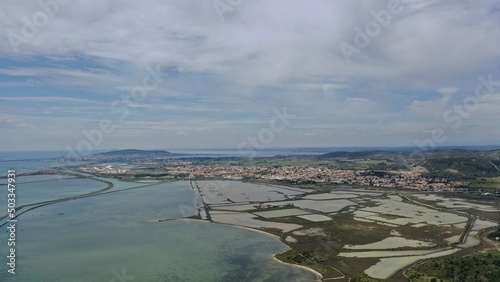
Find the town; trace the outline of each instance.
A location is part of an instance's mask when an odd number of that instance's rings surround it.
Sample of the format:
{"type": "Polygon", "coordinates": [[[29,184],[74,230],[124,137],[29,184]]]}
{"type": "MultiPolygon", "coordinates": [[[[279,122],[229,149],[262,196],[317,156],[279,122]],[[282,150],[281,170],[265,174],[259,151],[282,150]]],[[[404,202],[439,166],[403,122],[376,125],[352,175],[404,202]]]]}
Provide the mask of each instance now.
{"type": "Polygon", "coordinates": [[[162,164],[155,162],[149,162],[141,163],[140,166],[148,166],[148,168],[123,168],[118,165],[108,165],[103,167],[95,166],[80,166],[77,170],[83,172],[102,175],[127,176],[137,175],[147,178],[185,179],[189,178],[200,179],[252,180],[287,181],[295,181],[321,183],[329,183],[341,185],[349,185],[391,188],[401,188],[431,191],[455,191],[467,186],[467,181],[452,181],[445,177],[424,176],[420,167],[411,171],[391,170],[375,170],[334,169],[326,167],[291,166],[250,166],[200,165],[189,161],[173,160],[162,164]]]}

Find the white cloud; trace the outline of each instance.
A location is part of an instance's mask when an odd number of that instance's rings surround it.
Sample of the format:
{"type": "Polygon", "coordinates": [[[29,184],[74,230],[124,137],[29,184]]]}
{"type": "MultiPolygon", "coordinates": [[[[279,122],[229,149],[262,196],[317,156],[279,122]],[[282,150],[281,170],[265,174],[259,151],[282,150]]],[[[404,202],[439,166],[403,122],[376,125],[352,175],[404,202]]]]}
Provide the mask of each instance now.
{"type": "MultiPolygon", "coordinates": [[[[210,1],[125,0],[121,1],[103,0],[97,4],[82,0],[73,0],[59,7],[59,11],[18,46],[17,53],[11,44],[12,36],[23,36],[23,26],[42,10],[37,1],[20,0],[4,5],[0,11],[0,59],[6,62],[0,69],[0,76],[8,78],[0,82],[0,87],[9,91],[2,101],[16,101],[80,103],[104,102],[97,97],[107,95],[107,99],[124,96],[143,78],[145,65],[162,65],[164,80],[158,88],[148,93],[148,99],[132,109],[132,113],[121,126],[131,129],[133,122],[141,122],[146,129],[169,130],[190,134],[206,127],[210,129],[252,131],[256,125],[268,122],[273,107],[288,106],[298,117],[296,123],[289,131],[304,129],[309,136],[324,136],[323,142],[327,144],[332,127],[340,135],[359,137],[380,132],[410,136],[413,128],[430,127],[452,103],[460,102],[461,94],[474,92],[477,74],[498,76],[500,25],[499,4],[494,1],[402,0],[403,12],[391,16],[391,22],[348,62],[339,47],[342,42],[352,44],[358,28],[363,29],[373,18],[372,13],[387,9],[388,1],[367,1],[293,0],[285,2],[266,0],[246,1],[225,14],[222,22],[210,1]],[[58,97],[67,89],[90,93],[88,97],[80,97],[81,93],[58,97]],[[64,90],[56,94],[46,94],[57,86],[64,90]],[[12,91],[28,97],[15,97],[12,91]],[[23,87],[23,91],[16,92],[11,89],[23,87]],[[42,93],[31,94],[32,89],[42,93]]],[[[89,121],[79,122],[75,117],[73,126],[80,129],[88,125],[89,121]]],[[[40,109],[48,115],[63,114],[59,110],[40,109]]],[[[109,112],[109,101],[101,105],[109,112]]],[[[483,130],[488,130],[490,123],[484,122],[483,130]]],[[[484,106],[485,111],[492,115],[493,110],[484,106]]],[[[52,123],[61,124],[51,116],[52,123]]],[[[102,107],[92,112],[98,115],[102,107]]],[[[485,120],[488,115],[478,114],[485,120]]]]}
{"type": "MultiPolygon", "coordinates": [[[[355,3],[335,1],[289,1],[285,6],[281,2],[267,1],[248,1],[227,14],[226,22],[221,22],[212,6],[186,1],[102,1],[98,4],[75,0],[61,7],[59,13],[46,24],[28,43],[19,45],[22,54],[67,55],[77,53],[105,60],[118,60],[140,65],[155,62],[178,68],[182,72],[206,72],[226,75],[246,84],[273,84],[319,76],[336,77],[349,77],[368,76],[372,77],[431,78],[438,81],[480,70],[486,63],[500,59],[500,51],[493,40],[500,37],[500,21],[489,13],[495,4],[490,1],[456,1],[452,3],[441,1],[403,1],[404,12],[394,19],[371,43],[352,64],[348,64],[339,48],[340,41],[350,42],[355,36],[355,27],[364,28],[367,22],[373,19],[370,12],[387,8],[386,2],[359,1],[355,3]]],[[[19,1],[5,6],[0,28],[3,34],[20,34],[23,26],[22,16],[29,18],[41,9],[34,1],[19,1]]],[[[0,48],[4,54],[15,54],[7,37],[3,39],[0,48]]]]}
{"type": "Polygon", "coordinates": [[[445,96],[450,96],[455,93],[460,89],[456,87],[443,87],[436,90],[436,91],[441,94],[445,96]]]}
{"type": "Polygon", "coordinates": [[[31,96],[27,97],[0,97],[0,100],[10,101],[23,102],[38,102],[51,103],[58,102],[79,103],[89,103],[93,104],[97,102],[96,101],[88,100],[89,99],[75,98],[64,97],[46,96],[31,96]]]}

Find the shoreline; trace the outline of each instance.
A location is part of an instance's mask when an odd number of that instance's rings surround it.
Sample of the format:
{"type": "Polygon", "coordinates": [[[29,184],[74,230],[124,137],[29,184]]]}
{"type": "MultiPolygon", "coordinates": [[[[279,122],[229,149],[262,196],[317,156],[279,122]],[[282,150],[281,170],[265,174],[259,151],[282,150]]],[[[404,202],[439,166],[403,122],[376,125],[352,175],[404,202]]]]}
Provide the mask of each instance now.
{"type": "MultiPolygon", "coordinates": [[[[179,218],[173,220],[192,221],[210,223],[220,224],[242,229],[254,232],[260,233],[267,236],[272,237],[276,239],[288,249],[286,251],[293,249],[291,247],[282,242],[280,237],[274,234],[269,233],[265,231],[244,226],[215,222],[201,219],[185,218],[179,218]]],[[[297,264],[290,263],[279,260],[276,256],[278,254],[272,254],[271,259],[281,264],[287,265],[300,268],[308,271],[315,275],[316,277],[315,281],[323,281],[324,278],[322,274],[316,270],[306,266],[297,264]]]]}
{"type": "MultiPolygon", "coordinates": [[[[258,229],[234,224],[230,224],[215,222],[214,223],[209,216],[209,220],[197,219],[192,220],[204,221],[212,223],[222,224],[236,227],[254,232],[256,232],[270,236],[276,239],[288,249],[285,252],[292,249],[291,247],[283,242],[280,237],[274,234],[258,229]]],[[[288,263],[280,260],[275,256],[278,254],[271,254],[272,260],[273,260],[285,265],[288,265],[300,268],[306,270],[310,272],[316,276],[315,281],[323,281],[323,275],[319,272],[309,267],[297,264],[292,263],[288,263]]],[[[189,186],[195,191],[192,181],[189,181],[189,186]]],[[[201,199],[205,207],[206,205],[202,195],[201,199]]],[[[198,187],[198,183],[194,179],[195,186],[198,187]]],[[[209,213],[206,208],[207,216],[209,213]]],[[[286,187],[290,188],[294,189],[291,187],[286,187]]]]}
{"type": "MultiPolygon", "coordinates": [[[[276,254],[272,256],[272,258],[273,260],[285,265],[288,265],[300,268],[311,272],[315,275],[317,279],[314,281],[323,281],[324,278],[322,274],[319,272],[309,267],[297,264],[295,264],[284,262],[276,258],[276,254]]],[[[290,250],[291,248],[287,246],[290,250]]]]}
{"type": "MultiPolygon", "coordinates": [[[[282,261],[275,257],[278,254],[274,254],[270,256],[273,258],[271,259],[278,262],[282,264],[297,267],[306,270],[312,273],[316,276],[316,280],[314,281],[323,281],[323,275],[319,272],[318,271],[306,266],[297,264],[289,263],[282,261]]],[[[276,239],[282,244],[287,247],[287,251],[292,249],[291,247],[282,242],[280,237],[274,234],[269,233],[265,231],[248,227],[237,225],[214,222],[207,221],[207,222],[212,223],[222,224],[232,226],[243,229],[263,234],[272,237],[276,239]]],[[[199,221],[205,221],[203,220],[196,220],[199,221]]]]}

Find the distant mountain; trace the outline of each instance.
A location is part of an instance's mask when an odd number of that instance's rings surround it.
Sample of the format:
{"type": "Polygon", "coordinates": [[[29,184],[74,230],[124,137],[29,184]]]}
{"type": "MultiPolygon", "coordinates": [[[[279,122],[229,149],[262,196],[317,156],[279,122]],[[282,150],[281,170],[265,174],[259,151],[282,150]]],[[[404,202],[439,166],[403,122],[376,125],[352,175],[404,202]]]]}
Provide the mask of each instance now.
{"type": "Polygon", "coordinates": [[[319,156],[317,157],[321,159],[336,158],[359,159],[362,158],[372,158],[384,156],[386,157],[389,155],[399,154],[399,152],[390,151],[376,150],[372,150],[368,151],[361,151],[353,152],[343,151],[327,153],[319,156]]]}
{"type": "Polygon", "coordinates": [[[496,149],[498,150],[492,150],[487,152],[487,154],[493,157],[495,157],[499,158],[500,156],[500,149],[496,149]]]}
{"type": "Polygon", "coordinates": [[[125,149],[123,150],[119,150],[106,152],[95,154],[93,155],[95,156],[99,155],[104,156],[123,155],[123,156],[132,155],[153,155],[151,154],[158,155],[170,155],[174,154],[165,150],[147,150],[129,149],[125,149]]]}
{"type": "Polygon", "coordinates": [[[424,166],[432,175],[437,176],[447,177],[451,175],[463,177],[476,178],[480,176],[485,177],[493,177],[500,176],[500,149],[487,151],[460,149],[462,148],[454,148],[452,149],[443,149],[428,151],[399,152],[393,151],[379,151],[345,152],[333,152],[318,156],[317,159],[326,160],[347,161],[353,163],[361,163],[357,161],[372,160],[388,162],[383,166],[388,166],[397,167],[397,165],[408,168],[412,166],[424,166]],[[449,173],[453,171],[456,173],[449,173]]]}
{"type": "Polygon", "coordinates": [[[412,151],[393,151],[375,150],[351,152],[345,151],[327,153],[317,157],[320,159],[333,159],[337,158],[352,159],[389,159],[397,157],[400,158],[414,158],[437,159],[473,158],[499,159],[500,155],[500,149],[487,151],[463,149],[459,148],[455,148],[451,149],[442,149],[423,151],[416,150],[412,151]]]}
{"type": "Polygon", "coordinates": [[[179,154],[172,153],[164,150],[149,150],[127,149],[122,150],[118,150],[106,152],[99,153],[87,156],[83,158],[83,160],[90,161],[126,161],[156,160],[167,159],[173,156],[178,156],[179,154]]]}

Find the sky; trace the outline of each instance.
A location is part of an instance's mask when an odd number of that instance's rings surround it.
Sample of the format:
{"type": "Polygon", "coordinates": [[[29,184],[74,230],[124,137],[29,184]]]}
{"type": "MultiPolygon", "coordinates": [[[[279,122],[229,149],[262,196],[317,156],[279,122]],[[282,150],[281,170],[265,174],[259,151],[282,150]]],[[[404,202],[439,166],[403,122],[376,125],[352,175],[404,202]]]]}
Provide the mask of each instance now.
{"type": "Polygon", "coordinates": [[[238,148],[242,150],[277,147],[414,146],[425,148],[448,145],[499,145],[500,74],[500,2],[493,0],[390,0],[372,1],[296,0],[282,1],[258,0],[114,1],[52,0],[30,1],[3,1],[0,16],[0,151],[47,150],[65,150],[83,153],[115,148],[169,149],[180,148],[238,148]]]}

